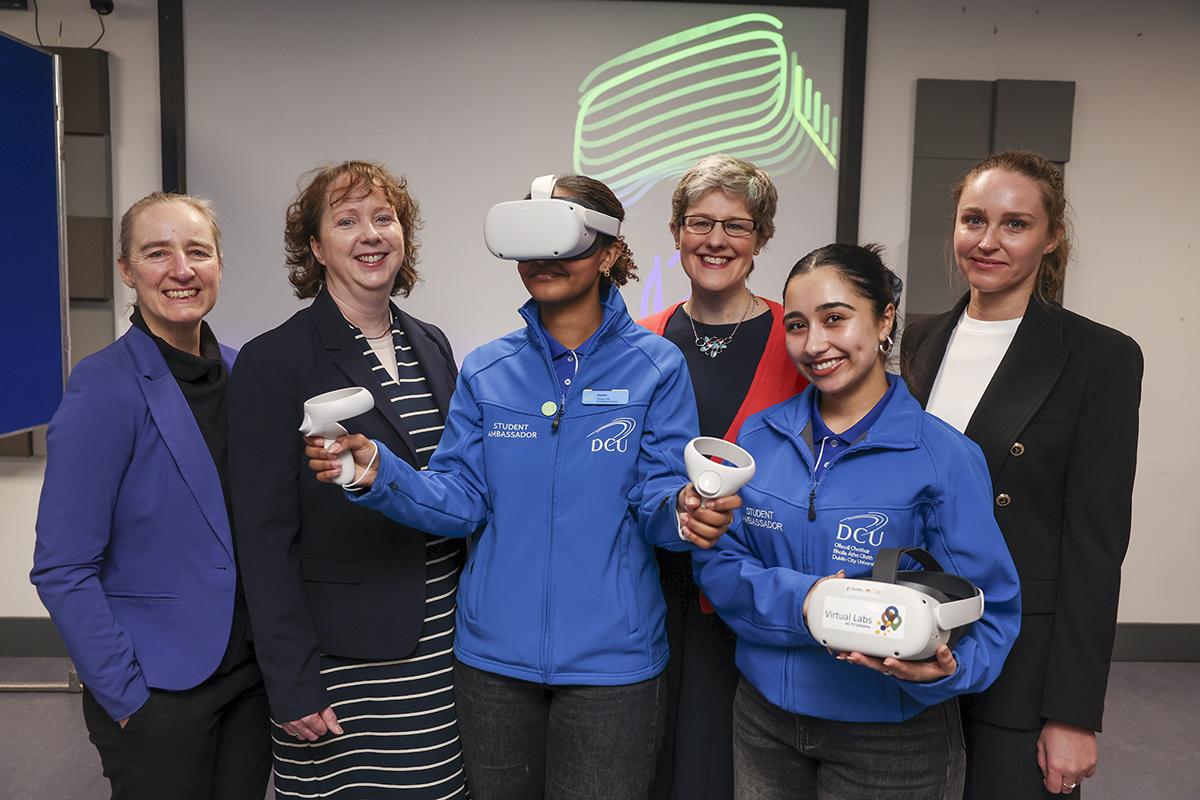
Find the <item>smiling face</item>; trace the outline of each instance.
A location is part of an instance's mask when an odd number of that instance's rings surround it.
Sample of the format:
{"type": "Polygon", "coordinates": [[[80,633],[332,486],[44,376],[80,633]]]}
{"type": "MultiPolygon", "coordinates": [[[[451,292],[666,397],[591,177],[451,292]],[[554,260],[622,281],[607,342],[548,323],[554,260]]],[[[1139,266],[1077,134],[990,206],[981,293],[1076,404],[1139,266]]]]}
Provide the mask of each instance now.
{"type": "Polygon", "coordinates": [[[390,296],[396,276],[403,263],[405,251],[405,235],[394,208],[378,190],[365,191],[364,187],[352,187],[348,193],[345,179],[330,187],[316,236],[310,237],[310,245],[314,258],[325,267],[325,281],[333,297],[345,300],[353,299],[375,305],[390,296]],[[330,198],[337,198],[337,203],[330,204],[330,198]]]}
{"type": "Polygon", "coordinates": [[[881,392],[886,388],[886,379],[880,347],[894,323],[895,307],[889,303],[881,316],[876,314],[869,298],[858,293],[835,266],[820,266],[808,272],[797,275],[788,281],[784,294],[786,345],[789,355],[806,379],[828,398],[852,399],[860,393],[881,392]]]}
{"type": "MultiPolygon", "coordinates": [[[[693,292],[700,291],[728,297],[740,297],[744,292],[744,284],[753,264],[753,258],[761,247],[760,234],[756,232],[746,237],[730,237],[721,224],[715,224],[707,234],[691,233],[676,221],[669,226],[680,253],[681,266],[691,281],[693,292]]],[[[715,220],[754,219],[744,198],[729,194],[719,189],[712,189],[685,210],[684,217],[700,216],[715,220]]]]}
{"type": "Polygon", "coordinates": [[[190,342],[198,336],[200,323],[216,303],[221,279],[221,262],[214,229],[208,219],[196,209],[184,202],[172,201],[147,206],[134,217],[128,255],[117,260],[122,282],[136,291],[138,306],[147,325],[154,333],[180,349],[191,349],[190,342]]]}
{"type": "Polygon", "coordinates": [[[1003,169],[991,169],[977,175],[964,186],[957,206],[953,245],[958,268],[970,285],[973,308],[982,303],[1008,316],[989,315],[995,318],[1013,318],[1021,316],[1037,284],[1039,268],[1043,257],[1057,246],[1060,232],[1051,229],[1043,197],[1037,182],[1023,175],[1003,169]]]}

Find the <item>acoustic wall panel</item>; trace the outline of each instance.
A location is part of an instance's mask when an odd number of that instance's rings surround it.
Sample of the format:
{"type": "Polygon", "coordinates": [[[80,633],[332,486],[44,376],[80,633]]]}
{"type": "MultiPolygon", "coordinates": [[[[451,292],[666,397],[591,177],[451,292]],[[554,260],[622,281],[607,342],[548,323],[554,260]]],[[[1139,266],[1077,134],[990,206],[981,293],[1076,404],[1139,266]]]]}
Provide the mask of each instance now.
{"type": "Polygon", "coordinates": [[[952,305],[968,287],[953,267],[949,246],[954,214],[952,191],[959,178],[988,153],[1017,148],[1031,149],[1060,164],[1069,158],[1074,91],[1072,82],[1000,80],[994,81],[920,80],[917,85],[905,311],[909,322],[943,311],[952,305]]]}

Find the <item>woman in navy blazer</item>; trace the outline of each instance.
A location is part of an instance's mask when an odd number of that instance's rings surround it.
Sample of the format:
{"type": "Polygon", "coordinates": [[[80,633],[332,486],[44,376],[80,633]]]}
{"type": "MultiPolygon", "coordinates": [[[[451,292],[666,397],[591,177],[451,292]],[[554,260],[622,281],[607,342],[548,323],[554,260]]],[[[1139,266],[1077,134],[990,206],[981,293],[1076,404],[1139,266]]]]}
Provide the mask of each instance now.
{"type": "Polygon", "coordinates": [[[66,395],[49,426],[47,469],[39,508],[32,578],[84,682],[84,718],[116,800],[131,798],[263,798],[269,769],[266,699],[261,675],[254,658],[235,560],[225,477],[224,386],[236,352],[219,344],[203,319],[217,299],[222,268],[218,229],[209,203],[188,196],[156,193],[140,200],[122,217],[118,263],[123,281],[138,294],[130,330],[113,344],[80,362],[69,378],[66,395]]]}

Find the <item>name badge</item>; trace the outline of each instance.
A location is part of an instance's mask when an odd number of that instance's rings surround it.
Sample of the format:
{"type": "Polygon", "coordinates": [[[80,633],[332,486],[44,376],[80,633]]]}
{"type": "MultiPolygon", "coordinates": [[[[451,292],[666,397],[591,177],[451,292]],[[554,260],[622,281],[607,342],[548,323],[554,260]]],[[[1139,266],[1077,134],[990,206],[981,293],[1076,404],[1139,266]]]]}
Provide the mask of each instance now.
{"type": "Polygon", "coordinates": [[[582,394],[582,403],[585,405],[624,405],[629,403],[629,391],[625,389],[597,390],[589,389],[585,389],[582,394]]]}

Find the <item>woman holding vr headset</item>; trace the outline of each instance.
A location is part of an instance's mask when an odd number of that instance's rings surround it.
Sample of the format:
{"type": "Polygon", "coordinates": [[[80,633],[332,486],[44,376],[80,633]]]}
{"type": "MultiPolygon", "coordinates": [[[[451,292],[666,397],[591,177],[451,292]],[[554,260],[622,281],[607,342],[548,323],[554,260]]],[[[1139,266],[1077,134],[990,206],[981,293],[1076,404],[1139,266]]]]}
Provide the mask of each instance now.
{"type": "MultiPolygon", "coordinates": [[[[792,268],[783,290],[788,353],[811,386],[801,394],[748,419],[738,441],[758,462],[756,477],[741,491],[746,505],[740,521],[714,548],[695,555],[697,581],[737,637],[737,664],[743,676],[734,703],[735,797],[745,799],[830,797],[871,800],[881,797],[939,800],[962,793],[964,758],[956,695],[985,688],[997,676],[1019,627],[1017,574],[992,514],[988,470],[978,447],[921,408],[885,363],[894,341],[901,284],[872,247],[829,245],[807,255],[792,268]],[[987,599],[981,616],[951,647],[941,644],[928,661],[826,650],[817,636],[830,617],[829,606],[808,607],[814,588],[826,578],[868,577],[882,547],[926,549],[947,571],[970,581],[987,599]]],[[[899,630],[900,617],[932,612],[912,602],[860,621],[865,651],[880,637],[899,630]]]]}
{"type": "Polygon", "coordinates": [[[416,470],[361,434],[339,437],[326,451],[320,438],[310,438],[307,453],[319,480],[334,481],[341,470],[335,455],[349,449],[357,466],[353,502],[443,536],[469,537],[470,552],[461,583],[457,616],[455,688],[470,788],[475,798],[646,798],[662,732],[667,652],[663,601],[653,557],[654,546],[680,550],[709,547],[728,527],[737,496],[703,502],[684,477],[682,453],[697,429],[695,403],[684,360],[676,347],[632,322],[618,289],[636,269],[619,231],[624,209],[608,187],[590,177],[544,177],[534,182],[530,199],[494,206],[484,227],[490,251],[518,263],[518,273],[531,298],[520,310],[526,327],[474,350],[463,363],[441,442],[425,473],[416,470]]]}
{"type": "MultiPolygon", "coordinates": [[[[802,392],[807,384],[787,355],[780,303],[752,294],[747,284],[756,257],[774,234],[777,191],[769,175],[754,164],[724,153],[705,157],[683,175],[673,192],[669,227],[683,270],[690,282],[689,298],[639,322],[674,343],[684,354],[696,393],[701,435],[735,441],[746,417],[802,392]]],[[[732,706],[739,675],[734,661],[735,637],[699,591],[693,578],[690,554],[659,550],[657,554],[667,606],[667,632],[671,655],[668,667],[667,726],[651,798],[655,800],[723,800],[732,794],[732,706]]]]}

